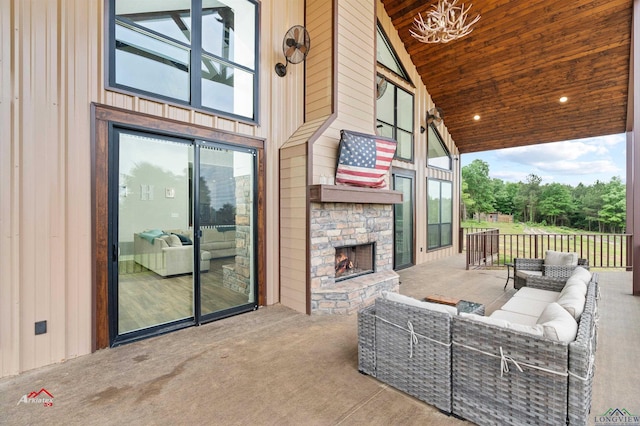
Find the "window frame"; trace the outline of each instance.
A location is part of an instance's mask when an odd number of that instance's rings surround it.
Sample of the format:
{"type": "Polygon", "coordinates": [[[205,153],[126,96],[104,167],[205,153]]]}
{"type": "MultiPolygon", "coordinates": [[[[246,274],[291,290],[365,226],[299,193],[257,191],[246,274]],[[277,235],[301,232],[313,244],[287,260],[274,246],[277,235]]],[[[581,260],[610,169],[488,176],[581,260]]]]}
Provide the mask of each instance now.
{"type": "Polygon", "coordinates": [[[400,160],[412,163],[414,162],[415,146],[415,122],[414,118],[415,112],[415,97],[413,93],[408,91],[391,81],[388,81],[386,92],[393,89],[393,117],[394,123],[389,123],[380,119],[378,115],[378,108],[376,108],[376,125],[379,126],[381,124],[392,128],[392,134],[390,137],[396,141],[399,148],[400,142],[398,139],[398,130],[410,134],[411,138],[410,149],[411,147],[411,153],[409,158],[399,156],[399,149],[397,149],[394,158],[396,160],[400,160]],[[401,90],[411,97],[411,114],[410,114],[412,123],[410,132],[406,129],[399,127],[398,122],[398,90],[401,90]]]}
{"type": "MultiPolygon", "coordinates": [[[[449,171],[453,171],[453,160],[450,152],[443,140],[440,134],[435,125],[432,122],[427,130],[427,167],[442,170],[449,171]],[[429,148],[432,141],[429,135],[432,131],[436,138],[436,142],[439,143],[442,148],[445,152],[448,159],[449,167],[445,168],[430,164],[429,148]]],[[[441,156],[436,158],[442,158],[441,156]]]]}
{"type": "Polygon", "coordinates": [[[427,251],[453,247],[453,182],[447,180],[432,178],[427,178],[427,195],[426,199],[427,207],[427,251]],[[439,188],[438,198],[439,208],[439,220],[435,223],[430,223],[429,212],[429,204],[431,195],[429,191],[431,182],[439,182],[439,188]],[[442,192],[443,184],[449,184],[450,188],[450,213],[449,211],[450,222],[443,222],[443,213],[442,192]],[[430,245],[429,232],[429,228],[436,225],[438,229],[439,240],[438,245],[430,245]],[[449,244],[443,244],[443,231],[442,233],[443,225],[449,225],[450,234],[449,236],[449,244]]]}
{"type": "MultiPolygon", "coordinates": [[[[106,0],[105,5],[106,36],[105,41],[106,60],[104,66],[105,80],[105,89],[164,103],[181,107],[185,107],[208,114],[214,114],[231,118],[241,122],[252,124],[259,124],[260,63],[259,59],[260,25],[261,3],[256,0],[241,0],[253,5],[255,9],[254,26],[254,69],[211,53],[204,53],[202,46],[202,0],[191,0],[191,40],[189,44],[178,41],[171,37],[156,32],[151,29],[134,25],[141,33],[149,35],[164,43],[189,49],[189,68],[188,72],[189,86],[189,100],[185,101],[175,98],[126,85],[116,82],[116,17],[115,8],[117,0],[106,0]],[[242,115],[228,111],[213,108],[202,105],[202,58],[212,58],[216,63],[253,75],[253,94],[252,117],[242,115]]],[[[126,22],[131,25],[130,21],[126,22]]]]}
{"type": "Polygon", "coordinates": [[[407,72],[399,58],[388,37],[381,25],[379,21],[377,21],[376,30],[376,41],[378,32],[379,33],[384,43],[386,48],[390,53],[395,64],[401,73],[396,72],[394,69],[390,68],[386,65],[378,60],[376,48],[376,60],[377,64],[386,70],[391,72],[398,77],[402,79],[411,85],[413,85],[409,77],[407,72]]]}
{"type": "Polygon", "coordinates": [[[403,203],[393,205],[393,223],[394,245],[394,251],[393,260],[394,270],[401,270],[415,265],[416,253],[416,211],[415,207],[416,203],[415,190],[416,172],[409,170],[396,168],[392,168],[391,172],[392,172],[391,182],[394,190],[399,190],[396,187],[396,178],[408,179],[411,183],[410,205],[409,207],[411,219],[411,234],[410,255],[411,259],[409,263],[398,265],[397,262],[397,254],[396,239],[398,230],[397,227],[397,206],[402,205],[406,200],[403,199],[403,203]]]}

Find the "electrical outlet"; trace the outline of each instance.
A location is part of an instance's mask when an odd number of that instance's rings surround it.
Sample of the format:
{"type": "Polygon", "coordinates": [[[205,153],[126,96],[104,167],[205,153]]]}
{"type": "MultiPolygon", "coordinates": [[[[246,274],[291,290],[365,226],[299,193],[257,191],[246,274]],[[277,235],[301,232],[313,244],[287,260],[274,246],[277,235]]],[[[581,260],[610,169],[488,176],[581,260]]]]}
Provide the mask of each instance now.
{"type": "Polygon", "coordinates": [[[35,322],[35,335],[45,334],[47,331],[47,321],[45,320],[43,321],[41,321],[35,322]]]}

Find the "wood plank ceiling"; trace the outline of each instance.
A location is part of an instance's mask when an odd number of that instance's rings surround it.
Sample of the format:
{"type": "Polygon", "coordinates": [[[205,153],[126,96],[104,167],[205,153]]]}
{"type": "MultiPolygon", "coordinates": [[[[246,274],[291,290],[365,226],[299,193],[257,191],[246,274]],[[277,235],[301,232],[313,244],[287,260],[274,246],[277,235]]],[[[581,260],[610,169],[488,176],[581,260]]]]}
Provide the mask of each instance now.
{"type": "Polygon", "coordinates": [[[443,44],[422,44],[409,34],[415,16],[429,10],[436,1],[396,0],[382,1],[435,104],[444,110],[444,122],[461,152],[472,152],[621,133],[626,132],[632,13],[633,0],[576,0],[572,1],[542,0],[517,1],[509,0],[460,0],[460,4],[472,4],[469,20],[479,13],[481,17],[472,33],[461,39],[443,44]],[[562,96],[568,97],[568,102],[561,104],[558,99],[562,96]],[[473,119],[476,113],[482,117],[478,122],[473,119]]]}

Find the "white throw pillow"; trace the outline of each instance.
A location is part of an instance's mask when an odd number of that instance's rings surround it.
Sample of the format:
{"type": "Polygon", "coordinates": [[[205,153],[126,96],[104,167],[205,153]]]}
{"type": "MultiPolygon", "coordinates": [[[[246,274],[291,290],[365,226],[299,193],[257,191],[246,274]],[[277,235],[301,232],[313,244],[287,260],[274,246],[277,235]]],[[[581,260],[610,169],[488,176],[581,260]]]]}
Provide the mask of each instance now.
{"type": "Polygon", "coordinates": [[[584,309],[585,301],[585,296],[582,292],[578,286],[572,286],[568,288],[565,287],[558,298],[557,303],[567,310],[576,320],[580,320],[579,319],[584,309]]]}
{"type": "Polygon", "coordinates": [[[589,283],[592,277],[592,275],[590,271],[581,266],[577,266],[573,271],[570,278],[574,278],[574,277],[582,280],[587,284],[589,283]]]}
{"type": "Polygon", "coordinates": [[[393,292],[383,291],[382,294],[383,298],[387,300],[393,301],[397,303],[402,303],[407,305],[439,312],[446,313],[453,315],[457,315],[457,308],[453,306],[423,301],[407,296],[397,293],[393,292]]]}
{"type": "Polygon", "coordinates": [[[154,246],[156,243],[160,247],[162,248],[169,247],[169,235],[163,235],[154,239],[154,246]]]}
{"type": "Polygon", "coordinates": [[[169,246],[172,247],[182,247],[182,243],[178,236],[174,234],[170,234],[172,235],[169,235],[167,241],[169,246]]]}
{"type": "Polygon", "coordinates": [[[548,305],[538,319],[537,323],[543,327],[543,332],[544,336],[553,340],[569,343],[575,340],[578,329],[578,325],[575,319],[567,310],[557,303],[553,302],[548,305]]]}
{"type": "Polygon", "coordinates": [[[578,258],[577,253],[568,253],[549,250],[545,252],[545,258],[544,263],[545,265],[566,266],[570,266],[577,265],[578,258]]]}
{"type": "Polygon", "coordinates": [[[579,290],[584,297],[587,292],[587,284],[579,277],[570,277],[565,284],[565,285],[561,291],[559,297],[563,292],[571,290],[569,289],[575,290],[579,290]]]}

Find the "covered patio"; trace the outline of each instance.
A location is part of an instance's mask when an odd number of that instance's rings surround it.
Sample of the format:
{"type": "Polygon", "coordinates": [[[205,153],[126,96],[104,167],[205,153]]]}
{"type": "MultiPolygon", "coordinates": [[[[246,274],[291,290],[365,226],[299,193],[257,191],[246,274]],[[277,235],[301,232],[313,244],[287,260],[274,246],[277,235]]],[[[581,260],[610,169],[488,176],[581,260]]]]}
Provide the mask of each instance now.
{"type": "MultiPolygon", "coordinates": [[[[450,425],[468,423],[443,414],[436,409],[357,372],[357,316],[308,316],[275,304],[248,314],[95,353],[0,380],[0,404],[3,424],[207,424],[350,425],[427,424],[450,425]],[[53,396],[53,405],[18,403],[23,396],[44,389],[53,396]]],[[[610,409],[625,409],[632,414],[640,414],[640,371],[636,368],[640,339],[640,299],[632,295],[632,273],[599,271],[601,288],[599,335],[590,423],[610,409]]],[[[400,293],[419,298],[435,294],[484,303],[490,313],[514,293],[512,284],[503,292],[506,276],[505,269],[465,271],[463,254],[398,271],[401,279],[400,293]]]]}

